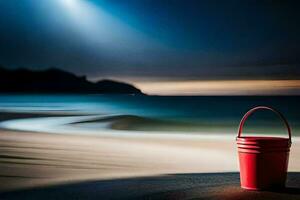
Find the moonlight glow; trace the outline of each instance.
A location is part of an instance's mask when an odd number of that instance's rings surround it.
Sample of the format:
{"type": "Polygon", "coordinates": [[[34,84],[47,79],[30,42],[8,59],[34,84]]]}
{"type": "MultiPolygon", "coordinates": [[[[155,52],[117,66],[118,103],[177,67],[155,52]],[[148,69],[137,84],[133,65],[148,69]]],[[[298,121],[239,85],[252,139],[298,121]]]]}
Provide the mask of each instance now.
{"type": "Polygon", "coordinates": [[[64,5],[70,8],[74,8],[74,7],[78,6],[78,2],[81,0],[60,0],[64,5]]]}
{"type": "MultiPolygon", "coordinates": [[[[101,49],[105,49],[106,56],[113,57],[119,57],[124,57],[123,54],[128,54],[130,51],[134,55],[144,49],[146,45],[151,47],[156,44],[148,38],[145,38],[144,35],[137,31],[133,28],[129,26],[120,19],[114,16],[110,13],[105,10],[99,3],[97,4],[91,1],[81,0],[57,0],[58,4],[76,33],[81,36],[83,40],[87,41],[89,45],[93,46],[92,48],[98,50],[96,51],[101,51],[101,49]]],[[[129,58],[132,58],[132,56],[125,56],[129,58]]]]}

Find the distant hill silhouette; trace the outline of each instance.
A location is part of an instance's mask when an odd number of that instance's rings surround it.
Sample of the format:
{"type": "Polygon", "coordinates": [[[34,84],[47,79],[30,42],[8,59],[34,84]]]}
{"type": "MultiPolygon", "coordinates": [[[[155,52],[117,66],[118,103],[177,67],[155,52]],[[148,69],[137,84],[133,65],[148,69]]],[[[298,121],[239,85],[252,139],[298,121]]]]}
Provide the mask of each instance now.
{"type": "Polygon", "coordinates": [[[21,68],[21,69],[10,70],[2,67],[0,67],[0,93],[76,93],[105,94],[142,94],[141,90],[129,84],[110,80],[102,80],[95,83],[87,80],[85,76],[80,77],[68,72],[55,68],[51,68],[46,70],[40,71],[34,71],[26,69],[21,68]]]}

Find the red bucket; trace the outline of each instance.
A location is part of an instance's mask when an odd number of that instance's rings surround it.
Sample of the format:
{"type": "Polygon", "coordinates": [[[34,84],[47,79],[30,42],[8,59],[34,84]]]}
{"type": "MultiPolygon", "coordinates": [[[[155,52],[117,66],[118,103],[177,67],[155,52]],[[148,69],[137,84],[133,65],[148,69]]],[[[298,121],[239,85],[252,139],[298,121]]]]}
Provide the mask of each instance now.
{"type": "Polygon", "coordinates": [[[241,187],[245,189],[252,190],[268,190],[277,188],[281,188],[285,187],[288,165],[289,154],[291,143],[291,130],[287,121],[281,113],[272,108],[264,106],[260,106],[252,109],[247,112],[243,117],[241,121],[239,126],[238,135],[236,139],[238,148],[240,171],[240,175],[241,187]],[[275,113],[282,119],[288,131],[289,138],[273,137],[241,136],[244,124],[248,117],[254,112],[261,109],[273,111],[275,113]]]}

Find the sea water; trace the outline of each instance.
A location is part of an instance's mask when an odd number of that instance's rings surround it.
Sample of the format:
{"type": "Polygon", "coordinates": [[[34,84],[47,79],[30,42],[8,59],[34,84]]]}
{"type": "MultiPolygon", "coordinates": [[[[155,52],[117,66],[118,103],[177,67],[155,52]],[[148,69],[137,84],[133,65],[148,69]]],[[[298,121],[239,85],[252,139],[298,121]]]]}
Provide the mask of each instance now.
{"type": "MultiPolygon", "coordinates": [[[[245,112],[255,106],[261,105],[270,106],[275,108],[282,112],[289,122],[296,136],[300,126],[300,108],[299,104],[300,100],[300,96],[157,96],[135,95],[0,95],[0,112],[3,116],[0,125],[1,128],[20,130],[50,132],[62,132],[62,130],[69,133],[97,134],[97,130],[114,130],[121,134],[128,131],[132,132],[139,131],[155,134],[156,132],[197,134],[206,133],[235,133],[240,120],[245,112]],[[7,121],[4,116],[11,112],[16,119],[12,117],[7,121]],[[29,117],[18,117],[22,113],[32,114],[29,117]]],[[[268,134],[285,134],[284,125],[277,116],[269,111],[259,111],[250,118],[246,125],[245,131],[250,132],[268,134]]]]}

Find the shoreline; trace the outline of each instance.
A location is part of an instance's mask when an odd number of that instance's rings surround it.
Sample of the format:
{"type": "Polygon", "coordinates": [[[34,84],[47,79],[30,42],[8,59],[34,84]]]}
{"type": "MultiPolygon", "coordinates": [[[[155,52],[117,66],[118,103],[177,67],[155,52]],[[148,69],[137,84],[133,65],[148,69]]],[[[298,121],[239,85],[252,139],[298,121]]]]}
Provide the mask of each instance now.
{"type": "MultiPolygon", "coordinates": [[[[0,130],[19,132],[26,132],[45,133],[67,135],[97,136],[101,137],[128,138],[135,138],[164,139],[162,138],[168,139],[172,138],[187,140],[197,139],[212,140],[231,140],[235,139],[236,135],[235,131],[230,131],[230,132],[218,130],[219,131],[197,131],[193,132],[187,131],[168,131],[164,130],[160,131],[133,130],[124,128],[125,129],[117,129],[113,128],[115,123],[121,123],[125,124],[126,122],[120,120],[120,122],[116,119],[122,119],[123,115],[92,115],[75,113],[53,112],[29,113],[31,112],[0,112],[1,116],[0,121],[0,130]],[[82,127],[79,125],[88,121],[95,121],[99,121],[97,127],[82,127]]],[[[281,137],[286,137],[282,134],[267,134],[268,136],[281,137]]],[[[300,136],[292,136],[293,141],[300,141],[300,136]]],[[[259,136],[259,134],[250,134],[253,136],[259,136]]]]}

